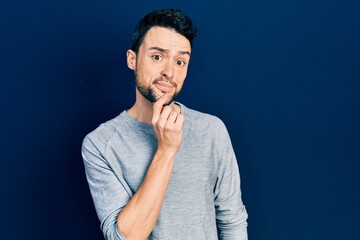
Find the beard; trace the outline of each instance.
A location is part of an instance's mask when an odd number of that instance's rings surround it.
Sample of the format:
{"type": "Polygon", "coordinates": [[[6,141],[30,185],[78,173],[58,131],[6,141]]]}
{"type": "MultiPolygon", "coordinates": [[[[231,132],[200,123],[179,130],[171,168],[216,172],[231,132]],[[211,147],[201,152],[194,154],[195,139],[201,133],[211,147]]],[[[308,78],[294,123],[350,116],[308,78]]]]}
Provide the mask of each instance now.
{"type": "MultiPolygon", "coordinates": [[[[164,92],[162,92],[162,94],[157,93],[156,88],[155,86],[146,86],[142,83],[139,80],[135,71],[135,79],[136,87],[141,94],[143,96],[149,101],[154,103],[155,102],[164,94],[166,93],[164,92]]],[[[171,95],[169,99],[164,105],[169,105],[173,102],[175,97],[177,97],[180,92],[181,91],[177,92],[177,84],[168,79],[164,77],[158,77],[151,83],[153,84],[154,83],[163,81],[169,83],[173,85],[175,89],[174,93],[171,95]]]]}

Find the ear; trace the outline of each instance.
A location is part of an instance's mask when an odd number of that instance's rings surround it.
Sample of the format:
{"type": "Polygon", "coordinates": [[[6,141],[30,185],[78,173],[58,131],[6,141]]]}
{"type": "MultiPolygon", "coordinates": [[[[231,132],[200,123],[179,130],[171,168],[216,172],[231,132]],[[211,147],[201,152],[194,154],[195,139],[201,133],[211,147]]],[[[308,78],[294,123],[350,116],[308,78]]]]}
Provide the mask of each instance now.
{"type": "Polygon", "coordinates": [[[130,69],[135,70],[136,70],[136,53],[133,51],[129,49],[128,51],[127,49],[127,64],[130,69]]]}

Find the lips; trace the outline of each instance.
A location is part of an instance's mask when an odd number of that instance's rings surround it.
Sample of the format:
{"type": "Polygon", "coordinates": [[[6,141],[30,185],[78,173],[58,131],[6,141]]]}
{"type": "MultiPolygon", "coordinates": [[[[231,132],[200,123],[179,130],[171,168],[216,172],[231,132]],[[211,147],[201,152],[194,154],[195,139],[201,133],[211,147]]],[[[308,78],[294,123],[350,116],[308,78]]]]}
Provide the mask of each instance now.
{"type": "Polygon", "coordinates": [[[157,88],[163,92],[169,92],[173,91],[173,89],[177,86],[173,83],[171,83],[164,80],[155,80],[154,83],[157,88]]]}

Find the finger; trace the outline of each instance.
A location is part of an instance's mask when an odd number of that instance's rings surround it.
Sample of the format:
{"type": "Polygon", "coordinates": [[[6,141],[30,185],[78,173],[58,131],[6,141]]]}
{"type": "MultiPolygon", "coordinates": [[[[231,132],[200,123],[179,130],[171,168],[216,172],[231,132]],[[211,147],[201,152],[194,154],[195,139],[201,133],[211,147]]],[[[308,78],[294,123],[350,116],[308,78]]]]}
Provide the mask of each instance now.
{"type": "Polygon", "coordinates": [[[165,106],[162,111],[160,115],[160,117],[157,124],[159,128],[160,127],[164,127],[166,123],[168,120],[169,116],[172,111],[171,107],[169,106],[165,106]]]}
{"type": "Polygon", "coordinates": [[[153,104],[153,108],[152,123],[155,124],[158,122],[159,118],[163,108],[163,106],[168,100],[169,96],[166,94],[164,94],[153,104]]]}
{"type": "Polygon", "coordinates": [[[178,114],[175,122],[175,126],[179,129],[182,129],[184,124],[185,120],[184,116],[182,114],[178,114]]]}
{"type": "Polygon", "coordinates": [[[178,113],[175,111],[171,111],[168,118],[168,123],[173,123],[171,124],[175,123],[176,119],[177,119],[178,113]]]}

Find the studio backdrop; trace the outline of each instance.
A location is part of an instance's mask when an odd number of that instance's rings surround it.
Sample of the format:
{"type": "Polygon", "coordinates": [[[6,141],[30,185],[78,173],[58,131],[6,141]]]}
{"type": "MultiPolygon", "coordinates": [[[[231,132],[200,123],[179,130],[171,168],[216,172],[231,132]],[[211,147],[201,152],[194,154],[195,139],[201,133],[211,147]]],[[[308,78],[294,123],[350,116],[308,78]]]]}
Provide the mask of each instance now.
{"type": "Polygon", "coordinates": [[[271,1],[260,0],[244,1],[129,1],[111,0],[45,1],[5,0],[0,3],[0,35],[1,163],[0,172],[1,194],[0,239],[32,239],[36,240],[79,239],[95,240],[103,238],[86,180],[80,151],[83,138],[100,124],[116,116],[122,111],[131,107],[135,99],[134,74],[126,67],[126,50],[130,48],[132,35],[136,23],[147,12],[161,8],[179,8],[192,18],[199,32],[195,41],[187,78],[178,100],[188,107],[220,117],[227,126],[238,161],[241,177],[242,196],[249,215],[248,223],[249,239],[256,240],[360,239],[360,173],[360,111],[360,2],[355,0],[271,1]]]}

